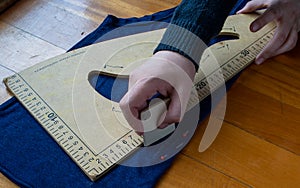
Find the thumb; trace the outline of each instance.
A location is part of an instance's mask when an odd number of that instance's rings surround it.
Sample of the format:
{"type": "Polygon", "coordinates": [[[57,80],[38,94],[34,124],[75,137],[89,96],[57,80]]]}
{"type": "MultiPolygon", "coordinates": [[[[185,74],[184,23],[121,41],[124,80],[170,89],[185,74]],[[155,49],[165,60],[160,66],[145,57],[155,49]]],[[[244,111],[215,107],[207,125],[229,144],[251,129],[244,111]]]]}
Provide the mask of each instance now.
{"type": "Polygon", "coordinates": [[[170,99],[171,99],[169,105],[168,104],[168,108],[164,121],[160,124],[159,128],[164,128],[173,123],[175,123],[180,122],[183,116],[184,112],[181,112],[182,106],[180,99],[177,93],[175,92],[174,92],[170,99]]]}
{"type": "Polygon", "coordinates": [[[249,13],[261,8],[266,8],[267,6],[267,4],[264,4],[262,1],[258,0],[253,0],[249,2],[248,2],[242,9],[237,12],[237,14],[245,13],[249,13]]]}

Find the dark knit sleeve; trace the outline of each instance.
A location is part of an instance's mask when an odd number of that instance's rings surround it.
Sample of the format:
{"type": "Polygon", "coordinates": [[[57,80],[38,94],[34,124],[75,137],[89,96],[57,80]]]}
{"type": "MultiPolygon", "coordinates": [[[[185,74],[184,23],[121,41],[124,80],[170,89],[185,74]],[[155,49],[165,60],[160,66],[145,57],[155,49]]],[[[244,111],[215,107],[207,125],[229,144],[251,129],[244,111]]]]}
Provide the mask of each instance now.
{"type": "Polygon", "coordinates": [[[211,38],[217,35],[221,30],[225,20],[236,2],[237,1],[231,0],[182,0],[179,6],[175,10],[171,21],[162,39],[157,47],[154,51],[155,54],[158,51],[164,50],[168,50],[177,52],[191,60],[194,64],[197,71],[200,60],[202,54],[205,49],[211,38]]]}

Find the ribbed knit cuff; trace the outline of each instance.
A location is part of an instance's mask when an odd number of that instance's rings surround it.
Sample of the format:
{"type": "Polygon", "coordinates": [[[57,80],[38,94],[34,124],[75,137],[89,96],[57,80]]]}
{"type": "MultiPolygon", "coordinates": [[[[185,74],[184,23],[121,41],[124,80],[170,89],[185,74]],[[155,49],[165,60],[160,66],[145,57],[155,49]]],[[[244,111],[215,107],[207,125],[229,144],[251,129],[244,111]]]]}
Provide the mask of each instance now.
{"type": "Polygon", "coordinates": [[[210,35],[205,32],[202,27],[200,27],[183,22],[181,23],[173,23],[169,25],[165,33],[164,34],[162,39],[157,47],[154,51],[154,53],[159,52],[157,51],[167,50],[176,52],[182,55],[192,61],[195,66],[196,70],[198,70],[201,57],[204,51],[207,47],[206,42],[207,44],[210,39],[210,35]],[[195,33],[200,33],[202,34],[201,38],[194,34],[195,33]],[[189,28],[190,29],[185,29],[185,28],[189,28]]]}

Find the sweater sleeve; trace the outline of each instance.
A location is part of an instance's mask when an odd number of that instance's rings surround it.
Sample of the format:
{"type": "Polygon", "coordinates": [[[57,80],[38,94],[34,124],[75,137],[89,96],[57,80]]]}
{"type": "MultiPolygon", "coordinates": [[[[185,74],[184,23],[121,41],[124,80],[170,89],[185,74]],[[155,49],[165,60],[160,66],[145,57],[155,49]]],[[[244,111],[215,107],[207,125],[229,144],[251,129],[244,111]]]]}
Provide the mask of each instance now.
{"type": "Polygon", "coordinates": [[[175,10],[171,21],[162,39],[158,45],[154,52],[155,53],[162,50],[167,50],[174,51],[186,57],[191,60],[194,64],[197,71],[202,54],[205,49],[211,38],[217,35],[221,30],[225,20],[236,2],[235,0],[182,0],[179,6],[175,10]]]}

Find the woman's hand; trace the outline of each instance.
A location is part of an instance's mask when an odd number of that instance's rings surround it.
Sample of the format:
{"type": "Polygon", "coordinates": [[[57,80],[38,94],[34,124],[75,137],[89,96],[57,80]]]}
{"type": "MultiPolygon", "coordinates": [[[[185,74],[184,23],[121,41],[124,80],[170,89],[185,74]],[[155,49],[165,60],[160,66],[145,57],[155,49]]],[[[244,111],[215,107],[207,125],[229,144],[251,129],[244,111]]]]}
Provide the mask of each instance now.
{"type": "Polygon", "coordinates": [[[254,21],[250,26],[250,31],[255,32],[259,30],[271,21],[275,21],[277,25],[274,36],[271,40],[259,54],[256,58],[255,63],[260,64],[267,59],[283,53],[288,51],[292,49],[296,46],[298,38],[298,33],[300,30],[300,0],[252,0],[246,4],[244,8],[237,13],[249,13],[262,8],[267,8],[265,12],[254,21]]]}
{"type": "Polygon", "coordinates": [[[158,93],[165,97],[170,98],[170,102],[164,119],[160,125],[156,125],[160,128],[163,128],[172,123],[179,122],[182,118],[185,112],[187,104],[193,84],[193,80],[195,75],[195,67],[191,61],[176,52],[168,51],[160,51],[155,54],[141,66],[137,68],[130,74],[128,91],[120,102],[120,107],[125,117],[130,125],[135,131],[140,133],[144,132],[140,115],[141,111],[145,109],[148,105],[148,100],[158,93]]]}

